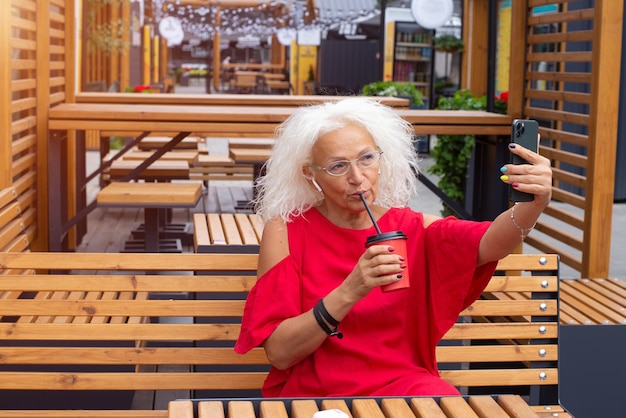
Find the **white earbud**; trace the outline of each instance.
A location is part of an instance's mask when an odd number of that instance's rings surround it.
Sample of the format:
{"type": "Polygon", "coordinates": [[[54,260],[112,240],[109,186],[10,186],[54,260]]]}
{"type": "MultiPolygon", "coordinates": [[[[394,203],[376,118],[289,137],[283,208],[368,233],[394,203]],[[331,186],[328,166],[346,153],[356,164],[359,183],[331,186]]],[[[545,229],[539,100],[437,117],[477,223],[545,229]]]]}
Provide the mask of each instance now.
{"type": "Polygon", "coordinates": [[[323,192],[321,187],[320,186],[316,181],[315,179],[311,179],[312,183],[314,186],[318,191],[318,192],[322,193],[323,192]]]}

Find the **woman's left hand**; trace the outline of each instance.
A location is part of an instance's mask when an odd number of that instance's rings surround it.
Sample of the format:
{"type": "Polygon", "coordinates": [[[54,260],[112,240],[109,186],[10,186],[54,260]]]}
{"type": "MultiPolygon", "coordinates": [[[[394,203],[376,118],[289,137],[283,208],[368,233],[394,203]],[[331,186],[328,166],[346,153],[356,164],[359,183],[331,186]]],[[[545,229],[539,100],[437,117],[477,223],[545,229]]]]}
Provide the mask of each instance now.
{"type": "Polygon", "coordinates": [[[501,180],[517,190],[535,195],[534,202],[545,207],[550,202],[552,194],[552,172],[550,160],[518,144],[509,144],[510,152],[526,160],[530,164],[507,164],[500,169],[502,173],[501,180]]]}

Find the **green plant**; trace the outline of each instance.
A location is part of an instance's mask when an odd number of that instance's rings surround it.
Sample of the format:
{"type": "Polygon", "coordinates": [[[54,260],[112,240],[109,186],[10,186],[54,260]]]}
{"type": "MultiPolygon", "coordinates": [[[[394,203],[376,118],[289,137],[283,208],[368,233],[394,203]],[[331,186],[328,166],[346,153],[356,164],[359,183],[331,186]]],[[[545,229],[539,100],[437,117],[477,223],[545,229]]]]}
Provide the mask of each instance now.
{"type": "Polygon", "coordinates": [[[92,51],[100,50],[106,54],[117,53],[127,54],[130,47],[130,42],[124,39],[124,34],[130,32],[130,22],[122,19],[109,18],[104,21],[99,20],[99,13],[103,13],[107,10],[109,5],[116,3],[121,7],[125,3],[130,4],[132,0],[105,0],[101,1],[93,0],[87,0],[85,4],[85,13],[87,24],[87,47],[92,51]]]}
{"type": "Polygon", "coordinates": [[[422,94],[413,84],[408,82],[386,81],[376,81],[378,82],[373,82],[364,86],[362,90],[362,95],[367,96],[381,96],[404,97],[410,98],[411,102],[411,107],[419,107],[423,105],[422,94]]]}
{"type": "Polygon", "coordinates": [[[454,35],[450,34],[444,34],[434,38],[434,46],[435,50],[451,53],[456,52],[462,52],[464,49],[464,43],[463,39],[458,38],[454,35]]]}
{"type": "MultiPolygon", "coordinates": [[[[464,203],[468,161],[476,144],[473,135],[438,135],[436,144],[431,151],[434,163],[427,171],[439,177],[438,187],[452,200],[461,204],[464,203]]],[[[486,106],[486,96],[477,98],[468,90],[458,90],[453,97],[444,97],[439,99],[437,109],[444,110],[484,110],[486,106]]],[[[449,215],[452,211],[444,204],[443,215],[449,215]]]]}

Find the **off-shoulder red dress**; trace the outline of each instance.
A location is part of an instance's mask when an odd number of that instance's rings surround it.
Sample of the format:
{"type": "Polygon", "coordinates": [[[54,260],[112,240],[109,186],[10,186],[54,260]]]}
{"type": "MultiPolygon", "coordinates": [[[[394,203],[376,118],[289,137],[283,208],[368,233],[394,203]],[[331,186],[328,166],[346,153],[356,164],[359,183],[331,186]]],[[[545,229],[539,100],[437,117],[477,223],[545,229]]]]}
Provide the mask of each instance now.
{"type": "MultiPolygon", "coordinates": [[[[391,292],[382,292],[378,287],[357,303],[339,325],[344,338],[329,338],[312,354],[287,370],[271,369],[263,388],[263,395],[269,397],[391,396],[421,395],[428,396],[460,394],[454,387],[439,377],[434,349],[441,338],[457,319],[460,312],[478,297],[493,274],[496,262],[476,267],[479,242],[490,223],[462,221],[451,217],[439,220],[424,229],[422,214],[406,209],[391,209],[381,217],[378,223],[382,231],[402,230],[406,234],[410,288],[391,292]]],[[[244,353],[262,344],[282,321],[308,311],[322,298],[339,285],[352,270],[365,249],[366,238],[376,232],[374,228],[355,230],[337,227],[314,208],[287,224],[290,254],[261,277],[251,291],[246,303],[241,333],[235,347],[236,353],[244,353]]]]}

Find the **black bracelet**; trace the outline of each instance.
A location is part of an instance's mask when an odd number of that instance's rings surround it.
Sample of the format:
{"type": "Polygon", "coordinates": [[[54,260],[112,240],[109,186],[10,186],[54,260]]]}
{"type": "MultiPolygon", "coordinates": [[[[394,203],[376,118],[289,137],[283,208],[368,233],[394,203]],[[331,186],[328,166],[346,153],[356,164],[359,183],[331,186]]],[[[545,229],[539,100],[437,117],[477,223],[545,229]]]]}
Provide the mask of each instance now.
{"type": "Polygon", "coordinates": [[[319,325],[328,335],[332,337],[336,337],[340,339],[343,338],[343,334],[339,331],[337,325],[332,331],[323,318],[319,306],[319,302],[313,309],[313,313],[315,318],[319,325]]]}
{"type": "Polygon", "coordinates": [[[323,299],[320,299],[317,304],[322,315],[325,320],[332,326],[336,327],[339,325],[339,321],[338,321],[333,317],[330,314],[327,310],[323,302],[323,299]]]}

